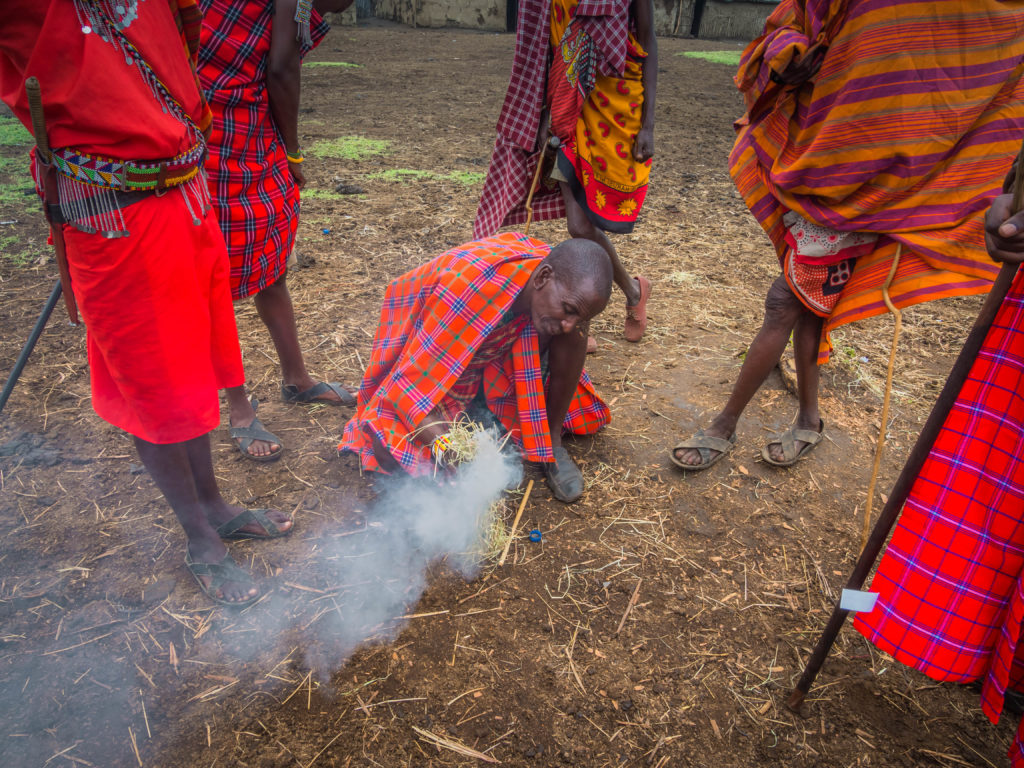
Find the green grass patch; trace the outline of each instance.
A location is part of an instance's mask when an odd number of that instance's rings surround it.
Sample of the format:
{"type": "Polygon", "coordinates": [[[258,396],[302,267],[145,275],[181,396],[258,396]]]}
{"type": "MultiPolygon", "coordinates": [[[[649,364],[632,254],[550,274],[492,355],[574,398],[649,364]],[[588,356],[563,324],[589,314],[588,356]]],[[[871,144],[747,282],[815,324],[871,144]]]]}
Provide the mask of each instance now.
{"type": "Polygon", "coordinates": [[[361,68],[365,65],[341,61],[315,61],[313,62],[307,62],[302,66],[309,67],[331,67],[354,68],[361,68]]]}
{"type": "Polygon", "coordinates": [[[483,182],[485,174],[480,172],[455,171],[444,174],[439,174],[431,171],[411,169],[389,169],[384,171],[370,174],[366,178],[388,181],[402,181],[410,179],[420,179],[442,181],[450,181],[467,186],[483,182]]]}
{"type": "Polygon", "coordinates": [[[20,146],[31,145],[35,142],[28,130],[18,121],[12,118],[0,117],[0,146],[20,146]]]}
{"type": "MultiPolygon", "coordinates": [[[[6,208],[17,215],[29,210],[36,209],[40,203],[34,191],[33,183],[29,180],[10,183],[0,183],[0,208],[6,208]]],[[[0,218],[5,218],[7,214],[1,214],[0,218]]]]}
{"type": "Polygon", "coordinates": [[[385,155],[390,149],[389,141],[373,139],[359,136],[343,136],[333,139],[316,142],[309,150],[310,154],[323,158],[333,158],[355,160],[373,156],[385,155]]]}
{"type": "Polygon", "coordinates": [[[31,261],[31,256],[30,252],[22,248],[20,238],[15,236],[0,237],[0,258],[16,267],[24,267],[29,265],[31,261]]]}
{"type": "Polygon", "coordinates": [[[686,51],[675,54],[687,57],[701,59],[715,63],[729,65],[734,67],[739,65],[741,57],[741,51],[686,51]]]}
{"type": "Polygon", "coordinates": [[[366,199],[366,194],[347,195],[343,195],[333,191],[318,189],[312,189],[308,188],[301,190],[301,199],[306,200],[315,200],[333,202],[342,202],[353,199],[366,199]]]}

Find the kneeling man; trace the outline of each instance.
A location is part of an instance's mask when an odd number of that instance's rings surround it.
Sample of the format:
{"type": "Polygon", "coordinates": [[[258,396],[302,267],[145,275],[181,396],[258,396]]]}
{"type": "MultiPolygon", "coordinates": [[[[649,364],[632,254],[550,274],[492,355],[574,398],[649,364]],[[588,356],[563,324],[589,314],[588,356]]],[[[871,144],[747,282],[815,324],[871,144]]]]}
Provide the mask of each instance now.
{"type": "Polygon", "coordinates": [[[356,415],[347,424],[339,449],[356,452],[366,470],[424,475],[435,471],[435,442],[459,416],[485,406],[505,429],[526,459],[542,463],[551,492],[562,502],[576,501],[583,492],[583,476],[562,445],[562,433],[592,434],[611,420],[609,410],[596,394],[583,368],[589,321],[604,309],[611,292],[613,269],[605,251],[591,240],[571,239],[551,249],[542,242],[517,233],[504,233],[452,249],[392,282],[387,289],[369,364],[359,391],[356,415]]]}

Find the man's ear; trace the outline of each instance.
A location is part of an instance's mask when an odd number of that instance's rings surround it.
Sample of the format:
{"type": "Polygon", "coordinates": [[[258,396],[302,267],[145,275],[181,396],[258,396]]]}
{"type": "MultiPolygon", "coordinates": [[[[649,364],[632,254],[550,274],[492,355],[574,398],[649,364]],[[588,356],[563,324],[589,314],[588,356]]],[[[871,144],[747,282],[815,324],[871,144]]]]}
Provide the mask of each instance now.
{"type": "Polygon", "coordinates": [[[540,290],[544,288],[548,282],[552,280],[554,276],[554,269],[548,264],[542,264],[533,272],[532,279],[536,290],[540,290]]]}

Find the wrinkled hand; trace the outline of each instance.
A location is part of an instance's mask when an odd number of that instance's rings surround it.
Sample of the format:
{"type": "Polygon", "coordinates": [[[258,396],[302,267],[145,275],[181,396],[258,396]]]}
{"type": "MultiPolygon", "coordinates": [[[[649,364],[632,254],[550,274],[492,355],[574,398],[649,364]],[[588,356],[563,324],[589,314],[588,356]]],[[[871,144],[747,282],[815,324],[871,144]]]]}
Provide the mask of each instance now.
{"type": "Polygon", "coordinates": [[[1020,263],[1024,262],[1024,211],[1011,216],[1012,195],[1004,194],[995,198],[985,217],[985,240],[988,253],[993,260],[1001,262],[1020,263]]]}
{"type": "Polygon", "coordinates": [[[289,162],[288,164],[290,172],[296,185],[300,190],[303,189],[306,184],[306,180],[300,164],[289,162]]]}
{"type": "Polygon", "coordinates": [[[645,162],[654,156],[654,145],[653,128],[645,127],[639,131],[634,139],[633,146],[633,157],[636,162],[645,162]]]}
{"type": "Polygon", "coordinates": [[[793,86],[806,82],[816,75],[820,68],[828,49],[823,43],[819,42],[809,47],[802,55],[791,60],[784,70],[780,73],[773,73],[772,79],[784,85],[793,86]]]}

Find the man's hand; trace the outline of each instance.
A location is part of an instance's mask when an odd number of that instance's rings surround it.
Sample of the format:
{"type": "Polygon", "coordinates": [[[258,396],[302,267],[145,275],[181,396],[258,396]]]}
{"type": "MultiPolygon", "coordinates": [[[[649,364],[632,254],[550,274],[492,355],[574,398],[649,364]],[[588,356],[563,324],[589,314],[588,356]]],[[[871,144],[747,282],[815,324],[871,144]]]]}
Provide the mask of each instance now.
{"type": "Polygon", "coordinates": [[[802,55],[791,60],[782,73],[772,72],[772,80],[781,84],[791,86],[799,85],[809,80],[816,75],[820,68],[828,49],[821,41],[807,48],[802,55]]]}
{"type": "Polygon", "coordinates": [[[643,127],[635,136],[633,144],[633,158],[638,162],[645,162],[653,157],[654,151],[653,127],[643,127]]]}
{"type": "Polygon", "coordinates": [[[985,237],[986,247],[991,258],[1000,262],[1019,263],[1024,262],[1024,211],[1011,216],[1012,194],[1004,194],[995,198],[985,217],[985,237]]]}
{"type": "Polygon", "coordinates": [[[306,184],[306,180],[300,163],[288,162],[290,172],[296,185],[300,190],[303,189],[306,184]]]}

